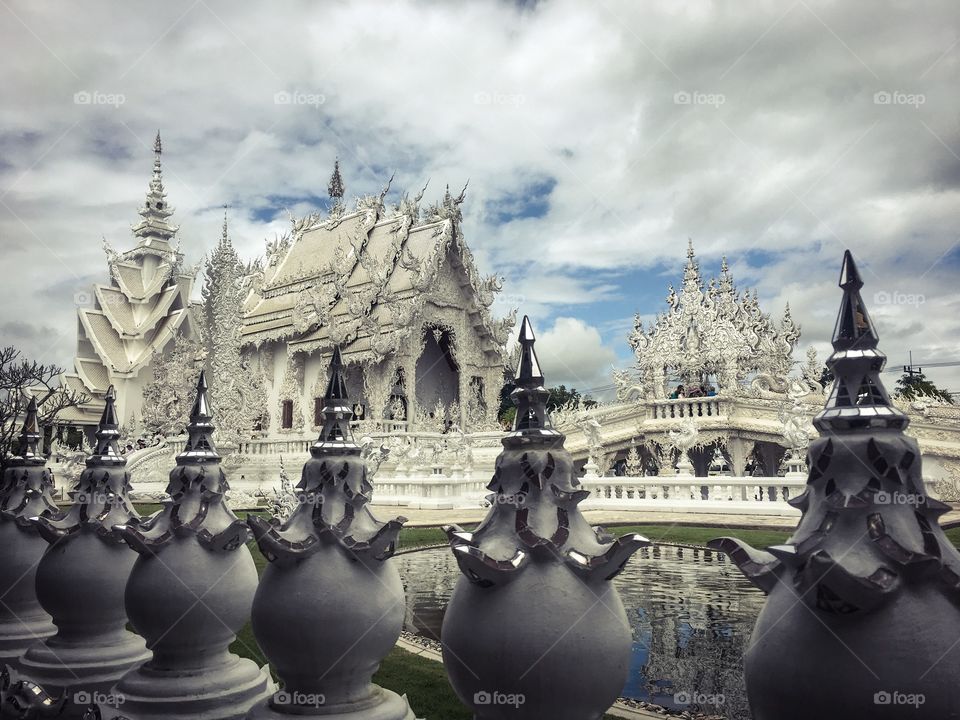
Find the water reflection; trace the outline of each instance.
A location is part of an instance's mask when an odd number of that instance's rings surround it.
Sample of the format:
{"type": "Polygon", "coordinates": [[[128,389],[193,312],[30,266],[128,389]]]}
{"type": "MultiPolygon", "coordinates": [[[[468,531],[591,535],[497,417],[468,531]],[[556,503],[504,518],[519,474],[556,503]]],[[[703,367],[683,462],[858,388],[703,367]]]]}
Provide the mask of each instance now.
{"type": "MultiPolygon", "coordinates": [[[[633,654],[630,673],[622,695],[670,707],[724,715],[731,720],[749,720],[743,680],[742,655],[765,596],[745,580],[724,555],[698,550],[659,546],[641,550],[616,580],[633,632],[633,654]],[[691,704],[678,704],[674,698],[694,700],[691,704]]],[[[396,557],[407,594],[406,630],[438,640],[443,612],[460,572],[454,558],[448,550],[430,550],[396,557]]]]}

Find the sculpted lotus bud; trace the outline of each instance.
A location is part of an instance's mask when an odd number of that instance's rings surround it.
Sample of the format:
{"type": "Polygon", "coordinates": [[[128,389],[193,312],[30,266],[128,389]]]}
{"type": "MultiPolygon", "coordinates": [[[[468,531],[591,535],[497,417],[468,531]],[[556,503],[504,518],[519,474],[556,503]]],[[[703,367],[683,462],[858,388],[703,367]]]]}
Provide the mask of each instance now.
{"type": "Polygon", "coordinates": [[[563,447],[564,436],[553,428],[545,408],[548,395],[533,346],[535,341],[529,319],[524,318],[519,338],[521,347],[516,387],[512,394],[517,411],[514,429],[503,440],[504,450],[497,459],[495,474],[489,485],[491,509],[482,524],[472,534],[452,525],[447,532],[462,573],[449,603],[442,627],[443,659],[453,688],[479,720],[499,718],[581,720],[600,718],[622,690],[627,674],[631,649],[631,632],[622,603],[610,580],[619,573],[633,552],[649,542],[637,534],[615,540],[598,528],[591,528],[576,506],[590,494],[578,487],[570,454],[563,447]],[[574,666],[576,680],[569,681],[574,666]]]}
{"type": "Polygon", "coordinates": [[[871,720],[878,718],[958,718],[956,679],[960,673],[960,653],[955,649],[960,632],[960,554],[943,534],[937,519],[950,508],[926,495],[918,443],[903,433],[909,419],[891,403],[879,377],[886,357],[877,350],[878,338],[859,292],[863,284],[849,250],[844,257],[840,286],[844,291],[828,365],[836,378],[825,408],[813,420],[821,436],[809,445],[807,492],[790,502],[804,513],[788,543],[758,551],[732,538],[715,539],[709,545],[728,553],[748,579],[769,595],[745,655],[747,690],[754,720],[807,720],[814,717],[871,720]]]}

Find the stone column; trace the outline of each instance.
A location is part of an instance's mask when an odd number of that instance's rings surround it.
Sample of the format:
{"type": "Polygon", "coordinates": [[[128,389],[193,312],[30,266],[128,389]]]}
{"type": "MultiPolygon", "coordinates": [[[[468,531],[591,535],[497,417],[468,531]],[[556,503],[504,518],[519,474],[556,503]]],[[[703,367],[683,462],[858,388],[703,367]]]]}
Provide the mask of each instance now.
{"type": "Polygon", "coordinates": [[[19,455],[12,458],[4,474],[0,495],[0,615],[0,667],[7,664],[16,665],[19,657],[35,641],[51,636],[56,631],[50,617],[37,600],[35,589],[36,569],[47,545],[30,518],[52,516],[58,509],[52,497],[53,480],[38,447],[41,439],[37,418],[36,398],[30,398],[20,438],[19,455]]]}
{"type": "Polygon", "coordinates": [[[31,646],[20,660],[24,674],[53,695],[66,697],[67,707],[60,717],[81,719],[91,702],[109,703],[110,688],[129,670],[150,658],[142,638],[126,630],[127,618],[124,605],[124,588],[137,556],[112,530],[117,525],[136,525],[140,519],[129,500],[130,482],[118,444],[120,432],[114,406],[115,397],[112,385],[105,396],[105,406],[96,435],[97,444],[71,496],[73,504],[65,513],[35,519],[40,533],[50,544],[37,569],[36,590],[41,605],[52,615],[58,633],[31,646]]]}
{"type": "Polygon", "coordinates": [[[364,720],[415,720],[406,700],[371,683],[372,675],[399,638],[405,612],[404,592],[398,571],[390,561],[404,517],[381,524],[367,509],[372,487],[349,426],[351,406],[344,383],[340,350],[335,348],[325,400],[323,428],[302,473],[299,504],[286,522],[247,517],[262,552],[269,561],[253,603],[253,628],[259,644],[284,683],[283,688],[270,699],[263,699],[247,716],[249,720],[303,716],[364,720]]]}
{"type": "Polygon", "coordinates": [[[809,445],[810,465],[805,493],[789,502],[804,513],[795,534],[784,544],[760,551],[730,537],[710,541],[710,546],[728,553],[748,579],[768,594],[744,657],[747,689],[753,720],[808,720],[813,717],[870,720],[877,718],[948,718],[957,716],[956,680],[960,675],[960,653],[955,649],[960,632],[960,554],[943,532],[937,519],[951,508],[927,496],[923,483],[920,450],[916,440],[903,433],[910,419],[891,403],[880,376],[886,357],[877,349],[878,339],[859,291],[863,285],[849,250],[845,255],[840,284],[844,292],[828,365],[836,379],[825,408],[813,419],[820,436],[809,445]]]}
{"type": "Polygon", "coordinates": [[[636,534],[617,539],[589,526],[576,506],[590,493],[578,488],[571,455],[563,448],[564,436],[552,428],[546,409],[547,392],[533,347],[534,339],[528,318],[524,318],[519,338],[522,349],[513,398],[518,407],[514,430],[503,439],[504,448],[489,488],[496,496],[487,517],[475,533],[464,532],[452,525],[447,531],[462,574],[451,598],[442,627],[444,663],[453,688],[478,720],[513,718],[520,720],[581,720],[599,718],[621,692],[629,669],[631,634],[624,608],[610,579],[617,574],[635,550],[650,543],[636,534]]]}
{"type": "Polygon", "coordinates": [[[746,471],[745,469],[746,463],[753,449],[753,442],[740,437],[730,436],[727,440],[726,447],[723,452],[730,465],[732,475],[736,477],[743,477],[746,471]]]}
{"type": "Polygon", "coordinates": [[[124,676],[113,690],[124,698],[122,713],[138,720],[240,720],[254,704],[274,692],[270,675],[251,661],[232,654],[228,648],[248,619],[258,579],[252,556],[245,544],[251,536],[248,527],[226,506],[225,493],[230,490],[212,439],[212,415],[207,398],[205,376],[201,371],[195,402],[187,429],[189,437],[183,452],[177,456],[177,467],[171,471],[164,508],[147,521],[118,529],[125,541],[140,554],[126,586],[126,608],[131,624],[147,641],[153,658],[124,676]]]}
{"type": "Polygon", "coordinates": [[[755,444],[755,452],[762,466],[764,476],[772,477],[777,475],[780,467],[780,464],[786,452],[786,448],[774,442],[764,441],[760,441],[755,444]]]}

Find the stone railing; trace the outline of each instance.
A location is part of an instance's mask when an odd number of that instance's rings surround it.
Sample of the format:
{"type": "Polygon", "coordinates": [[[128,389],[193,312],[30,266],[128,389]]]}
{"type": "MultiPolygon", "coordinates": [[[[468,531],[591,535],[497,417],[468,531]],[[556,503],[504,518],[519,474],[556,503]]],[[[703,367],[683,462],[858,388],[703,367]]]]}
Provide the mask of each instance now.
{"type": "Polygon", "coordinates": [[[650,401],[648,405],[649,418],[654,420],[671,419],[679,419],[693,417],[721,417],[721,398],[706,396],[704,397],[671,399],[650,401]]]}
{"type": "Polygon", "coordinates": [[[648,477],[615,477],[581,478],[581,485],[592,494],[580,506],[585,509],[631,509],[669,512],[800,516],[800,511],[788,505],[786,501],[803,493],[806,485],[806,477],[743,477],[721,476],[702,477],[686,476],[652,476],[648,477]]]}
{"type": "Polygon", "coordinates": [[[375,483],[372,502],[376,505],[393,505],[421,509],[477,508],[481,506],[485,497],[488,493],[486,489],[487,480],[461,477],[457,478],[439,474],[404,477],[378,477],[375,483]]]}
{"type": "Polygon", "coordinates": [[[126,467],[129,473],[148,462],[162,456],[171,456],[171,445],[167,440],[163,440],[158,444],[133,451],[126,456],[126,467]]]}

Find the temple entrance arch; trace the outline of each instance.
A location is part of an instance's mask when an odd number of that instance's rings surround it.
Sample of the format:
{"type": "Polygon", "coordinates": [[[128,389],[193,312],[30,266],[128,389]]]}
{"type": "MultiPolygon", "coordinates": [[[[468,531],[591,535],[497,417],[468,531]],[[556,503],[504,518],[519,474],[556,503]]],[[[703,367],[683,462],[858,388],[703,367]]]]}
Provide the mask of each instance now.
{"type": "Polygon", "coordinates": [[[439,429],[445,427],[448,421],[460,423],[459,401],[460,369],[455,357],[455,342],[453,329],[439,325],[425,325],[423,331],[421,352],[416,362],[416,384],[415,395],[419,413],[423,414],[427,425],[433,424],[439,429]]]}

